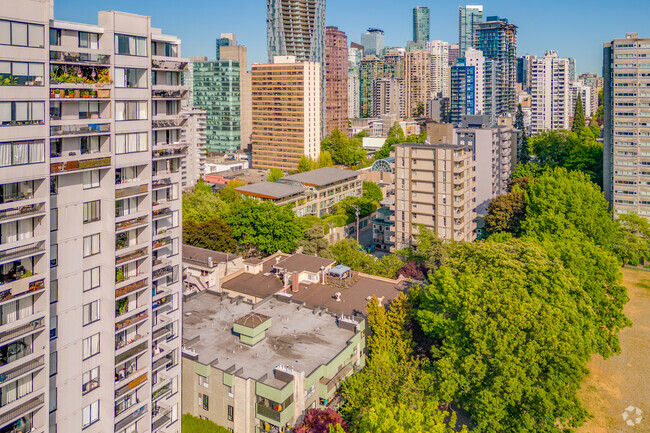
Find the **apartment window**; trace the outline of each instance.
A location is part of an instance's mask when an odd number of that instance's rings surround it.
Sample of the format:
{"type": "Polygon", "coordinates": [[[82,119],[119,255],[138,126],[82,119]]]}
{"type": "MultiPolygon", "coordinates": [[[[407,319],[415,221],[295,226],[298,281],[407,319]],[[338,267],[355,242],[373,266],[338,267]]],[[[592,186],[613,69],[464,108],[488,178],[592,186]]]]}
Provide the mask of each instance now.
{"type": "Polygon", "coordinates": [[[58,230],[58,208],[52,208],[50,214],[50,231],[54,231],[58,230]]]}
{"type": "Polygon", "coordinates": [[[99,387],[99,367],[96,367],[82,374],[82,393],[84,394],[89,392],[99,387]]]}
{"type": "Polygon", "coordinates": [[[57,360],[58,362],[57,352],[51,352],[49,358],[49,375],[52,376],[56,374],[57,372],[57,360]]]}
{"type": "Polygon", "coordinates": [[[146,74],[147,70],[146,69],[126,68],[115,68],[115,87],[122,88],[146,88],[147,86],[146,74]]]}
{"type": "Polygon", "coordinates": [[[57,331],[58,317],[56,316],[51,316],[50,319],[50,340],[56,339],[57,335],[57,331]]]}
{"type": "Polygon", "coordinates": [[[148,147],[147,139],[148,139],[146,131],[141,133],[119,134],[115,134],[115,150],[116,154],[122,154],[140,152],[147,151],[148,147]]]}
{"type": "Polygon", "coordinates": [[[100,170],[93,170],[91,171],[87,171],[82,173],[83,189],[87,189],[98,188],[100,185],[100,170]]]}
{"type": "Polygon", "coordinates": [[[53,243],[50,247],[50,267],[56,267],[58,264],[58,245],[54,244],[53,243]]]}
{"type": "Polygon", "coordinates": [[[88,202],[83,203],[83,222],[86,223],[97,221],[101,218],[100,212],[101,208],[99,199],[94,201],[88,202]]]}
{"type": "Polygon", "coordinates": [[[100,251],[100,233],[87,236],[83,237],[83,258],[98,254],[100,251]]]}
{"type": "Polygon", "coordinates": [[[98,43],[99,35],[94,33],[80,32],[78,34],[78,47],[83,48],[98,49],[98,43]]]}
{"type": "Polygon", "coordinates": [[[79,103],[79,119],[98,119],[100,112],[100,106],[99,102],[81,101],[79,103]]]}
{"type": "Polygon", "coordinates": [[[83,276],[83,290],[86,291],[94,289],[100,286],[100,267],[95,267],[84,271],[83,276]]]}
{"type": "Polygon", "coordinates": [[[82,137],[80,140],[80,146],[81,154],[91,154],[96,153],[100,151],[100,136],[92,136],[90,137],[82,137]]]}
{"type": "Polygon", "coordinates": [[[204,411],[205,410],[209,410],[209,398],[207,395],[199,393],[198,395],[199,407],[202,407],[204,411]]]}
{"type": "Polygon", "coordinates": [[[34,219],[26,219],[22,220],[16,221],[10,223],[0,224],[0,244],[12,243],[21,240],[32,238],[34,235],[34,219]]]}
{"type": "Polygon", "coordinates": [[[0,325],[6,325],[28,317],[34,314],[34,297],[30,296],[19,300],[10,302],[0,307],[0,325]]]}
{"type": "Polygon", "coordinates": [[[50,45],[53,46],[60,46],[61,42],[61,30],[59,29],[50,28],[49,33],[49,37],[50,45]]]}
{"type": "Polygon", "coordinates": [[[82,356],[84,360],[89,358],[99,353],[99,332],[93,335],[84,339],[82,343],[82,356]]]}
{"type": "Polygon", "coordinates": [[[52,280],[50,283],[50,303],[53,303],[58,302],[58,280],[52,280]]]}
{"type": "Polygon", "coordinates": [[[57,388],[50,388],[49,393],[49,411],[50,413],[54,412],[57,408],[57,388]]]}
{"type": "Polygon", "coordinates": [[[0,45],[28,46],[30,47],[43,48],[44,44],[44,25],[30,24],[12,21],[0,20],[0,45]]]}
{"type": "Polygon", "coordinates": [[[99,420],[99,400],[98,400],[83,408],[82,413],[82,428],[84,429],[99,420]]]}
{"type": "Polygon", "coordinates": [[[44,102],[30,101],[19,101],[17,102],[0,102],[0,126],[33,125],[40,124],[44,124],[45,107],[44,102]]]}
{"type": "Polygon", "coordinates": [[[121,184],[125,183],[130,182],[137,179],[138,174],[138,170],[137,166],[117,168],[115,170],[116,179],[115,184],[121,184]]]}
{"type": "Polygon", "coordinates": [[[141,120],[147,120],[147,101],[116,101],[116,115],[115,117],[116,121],[141,120]]]}
{"type": "Polygon", "coordinates": [[[29,394],[33,391],[33,374],[29,374],[29,375],[3,386],[0,398],[0,406],[5,406],[29,394]]]}
{"type": "Polygon", "coordinates": [[[137,212],[138,208],[138,197],[132,197],[130,198],[121,200],[117,200],[115,203],[116,207],[116,211],[115,216],[118,217],[126,216],[137,212]]]}
{"type": "Polygon", "coordinates": [[[58,178],[57,176],[53,176],[50,180],[50,195],[57,195],[58,191],[58,178]]]}
{"type": "Polygon", "coordinates": [[[227,410],[227,416],[229,421],[233,421],[234,417],[234,407],[230,405],[228,405],[227,410]]]}
{"type": "Polygon", "coordinates": [[[83,307],[83,325],[85,326],[98,320],[99,320],[99,300],[97,300],[86,304],[83,307]]]}
{"type": "Polygon", "coordinates": [[[43,81],[44,73],[44,65],[40,63],[12,62],[8,61],[0,61],[0,86],[4,85],[21,86],[29,85],[34,86],[41,86],[45,83],[43,81]]]}
{"type": "Polygon", "coordinates": [[[116,41],[115,44],[117,48],[117,54],[125,55],[142,56],[146,56],[146,37],[141,37],[133,36],[116,34],[115,37],[116,41]]]}
{"type": "Polygon", "coordinates": [[[40,163],[44,162],[44,141],[23,141],[25,142],[0,143],[0,167],[13,166],[40,163]]]}
{"type": "Polygon", "coordinates": [[[209,386],[209,378],[205,376],[199,375],[197,373],[199,387],[200,386],[204,386],[202,387],[208,388],[209,386]]]}

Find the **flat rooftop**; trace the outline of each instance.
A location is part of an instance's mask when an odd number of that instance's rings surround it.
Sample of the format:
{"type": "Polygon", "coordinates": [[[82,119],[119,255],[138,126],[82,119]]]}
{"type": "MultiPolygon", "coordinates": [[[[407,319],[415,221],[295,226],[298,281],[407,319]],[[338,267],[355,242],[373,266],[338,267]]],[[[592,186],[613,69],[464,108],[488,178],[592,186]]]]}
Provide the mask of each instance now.
{"type": "Polygon", "coordinates": [[[184,262],[195,263],[207,267],[209,258],[212,258],[213,266],[217,265],[221,262],[231,261],[242,256],[242,255],[225,253],[183,244],[182,253],[182,258],[184,262]]]}
{"type": "MultiPolygon", "coordinates": [[[[304,302],[306,306],[311,308],[324,307],[336,314],[343,313],[347,315],[360,314],[367,315],[367,308],[368,298],[374,296],[378,298],[383,298],[383,305],[387,305],[393,300],[408,289],[408,280],[397,280],[393,281],[365,276],[359,276],[359,280],[353,286],[344,289],[330,285],[316,284],[301,284],[298,292],[289,293],[295,302],[304,302]],[[341,292],[341,301],[336,301],[336,292],[341,292]]],[[[332,276],[327,278],[331,280],[332,276]]]]}
{"type": "Polygon", "coordinates": [[[316,273],[320,271],[321,267],[325,267],[335,265],[336,261],[332,259],[323,258],[316,256],[301,254],[294,254],[281,260],[276,265],[275,263],[274,268],[279,268],[287,270],[289,272],[301,272],[308,271],[306,272],[316,273]]]}
{"type": "Polygon", "coordinates": [[[222,282],[221,287],[224,290],[235,292],[240,294],[253,296],[257,298],[265,298],[281,291],[283,287],[282,281],[274,274],[269,274],[267,270],[262,273],[257,274],[243,273],[231,278],[226,281],[222,282]]]}
{"type": "Polygon", "coordinates": [[[198,353],[198,361],[203,364],[210,365],[225,371],[234,366],[233,372],[242,369],[237,375],[244,378],[252,378],[257,380],[267,374],[263,383],[279,388],[285,387],[285,383],[273,377],[273,369],[278,365],[289,366],[295,370],[304,372],[308,375],[321,365],[327,363],[345,348],[355,332],[337,326],[336,320],[332,315],[325,313],[319,314],[310,309],[272,299],[253,308],[251,304],[217,296],[205,292],[194,296],[184,302],[183,337],[189,347],[198,353]],[[265,316],[271,317],[271,326],[266,332],[264,339],[252,347],[242,344],[237,336],[232,333],[233,323],[252,312],[265,316]],[[198,337],[197,341],[190,341],[198,337]]]}
{"type": "Polygon", "coordinates": [[[279,181],[286,181],[297,182],[311,186],[324,186],[345,180],[355,178],[359,176],[359,173],[355,171],[330,167],[326,167],[310,171],[283,177],[279,181]]]}
{"type": "Polygon", "coordinates": [[[285,184],[277,182],[271,182],[266,181],[252,184],[251,184],[236,188],[235,190],[243,194],[261,198],[274,199],[278,200],[284,198],[293,196],[302,192],[306,189],[301,186],[285,184]]]}

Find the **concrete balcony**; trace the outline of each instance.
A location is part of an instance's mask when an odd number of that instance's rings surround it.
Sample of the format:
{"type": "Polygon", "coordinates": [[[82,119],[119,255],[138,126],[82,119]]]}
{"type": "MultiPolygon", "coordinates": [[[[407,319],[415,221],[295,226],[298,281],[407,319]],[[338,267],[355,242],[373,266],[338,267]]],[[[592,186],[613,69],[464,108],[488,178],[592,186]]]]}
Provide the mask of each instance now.
{"type": "Polygon", "coordinates": [[[25,258],[43,254],[45,253],[45,241],[40,241],[17,247],[7,249],[0,252],[0,264],[8,263],[13,261],[17,261],[25,258]]]}
{"type": "Polygon", "coordinates": [[[0,345],[8,342],[22,337],[35,332],[42,330],[45,326],[43,318],[39,318],[28,322],[21,325],[16,326],[5,331],[0,334],[0,345]]]}

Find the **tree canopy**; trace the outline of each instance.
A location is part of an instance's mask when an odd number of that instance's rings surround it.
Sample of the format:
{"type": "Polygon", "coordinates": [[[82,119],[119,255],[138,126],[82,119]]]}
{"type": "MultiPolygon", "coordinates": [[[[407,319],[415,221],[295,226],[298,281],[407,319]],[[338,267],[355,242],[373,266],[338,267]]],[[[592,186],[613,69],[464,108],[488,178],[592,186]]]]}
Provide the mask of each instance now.
{"type": "Polygon", "coordinates": [[[327,408],[328,409],[308,409],[302,422],[292,429],[292,433],[329,433],[334,429],[338,428],[337,432],[349,432],[347,424],[340,414],[331,409],[327,408]]]}
{"type": "Polygon", "coordinates": [[[284,173],[278,168],[271,168],[269,172],[267,177],[267,181],[271,182],[275,182],[281,178],[284,177],[284,173]]]}
{"type": "Polygon", "coordinates": [[[246,198],[232,205],[232,211],[226,218],[227,224],[231,227],[233,235],[239,244],[251,251],[257,250],[265,255],[273,254],[278,251],[289,253],[295,251],[298,246],[298,241],[302,236],[299,225],[296,223],[294,211],[288,206],[278,206],[269,201],[261,202],[246,198]]]}
{"type": "Polygon", "coordinates": [[[572,131],[576,133],[580,133],[586,126],[585,115],[581,95],[578,95],[578,97],[575,108],[574,113],[573,120],[572,131]]]}
{"type": "Polygon", "coordinates": [[[183,223],[183,243],[189,245],[201,248],[204,248],[216,251],[232,253],[237,252],[238,248],[237,242],[233,236],[231,229],[223,219],[215,218],[210,220],[201,222],[197,222],[190,220],[183,223]]]}
{"type": "Polygon", "coordinates": [[[399,122],[395,122],[389,131],[387,138],[384,144],[380,150],[375,153],[374,158],[375,160],[387,158],[391,155],[390,154],[394,149],[395,144],[402,143],[406,141],[405,135],[402,129],[399,124],[399,122]]]}
{"type": "Polygon", "coordinates": [[[362,139],[360,136],[350,137],[344,134],[337,128],[327,137],[321,142],[321,149],[329,154],[335,164],[350,166],[356,165],[362,162],[366,159],[366,152],[363,148],[362,143],[362,139]]]}
{"type": "Polygon", "coordinates": [[[199,180],[195,186],[193,191],[189,193],[184,193],[182,202],[183,216],[183,221],[191,220],[197,222],[203,222],[217,218],[222,220],[229,213],[230,209],[229,205],[224,201],[216,196],[213,192],[211,187],[203,182],[203,180],[199,180]]]}
{"type": "Polygon", "coordinates": [[[543,248],[530,241],[512,240],[506,243],[484,242],[458,245],[450,255],[449,261],[432,278],[432,284],[424,289],[416,317],[425,334],[433,340],[431,355],[432,368],[439,381],[435,386],[437,395],[444,401],[456,399],[471,413],[476,432],[560,432],[558,425],[576,426],[586,418],[586,412],[575,394],[586,371],[584,366],[589,358],[589,346],[583,335],[587,320],[581,316],[578,306],[584,295],[573,290],[574,277],[546,255],[543,248]]]}

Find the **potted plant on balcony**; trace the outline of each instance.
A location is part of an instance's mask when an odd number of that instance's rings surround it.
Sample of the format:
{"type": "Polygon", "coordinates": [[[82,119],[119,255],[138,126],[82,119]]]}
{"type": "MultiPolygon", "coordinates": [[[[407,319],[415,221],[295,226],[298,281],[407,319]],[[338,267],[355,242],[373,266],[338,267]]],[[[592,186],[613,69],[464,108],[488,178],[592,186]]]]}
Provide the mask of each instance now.
{"type": "Polygon", "coordinates": [[[124,280],[125,279],[124,270],[121,268],[120,268],[116,270],[116,282],[120,282],[124,280]]]}
{"type": "Polygon", "coordinates": [[[124,314],[129,311],[128,310],[128,300],[129,299],[125,298],[117,301],[116,300],[118,316],[124,314]]]}

